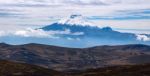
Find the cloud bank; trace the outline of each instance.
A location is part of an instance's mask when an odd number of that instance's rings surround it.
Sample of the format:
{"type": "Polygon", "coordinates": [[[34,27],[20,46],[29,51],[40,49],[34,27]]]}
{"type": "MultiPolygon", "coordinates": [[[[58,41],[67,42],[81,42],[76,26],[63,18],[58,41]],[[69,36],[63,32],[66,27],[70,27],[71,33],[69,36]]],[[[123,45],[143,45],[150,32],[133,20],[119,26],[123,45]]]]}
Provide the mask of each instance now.
{"type": "Polygon", "coordinates": [[[135,36],[137,36],[137,40],[144,41],[150,41],[150,37],[149,37],[145,35],[141,35],[143,34],[139,35],[141,34],[137,35],[135,36]]]}
{"type": "Polygon", "coordinates": [[[0,3],[11,4],[15,4],[19,3],[26,4],[44,4],[59,5],[74,4],[80,5],[78,4],[84,5],[82,4],[91,5],[95,5],[110,4],[136,4],[140,3],[141,5],[141,3],[146,4],[149,2],[150,2],[149,0],[0,0],[0,3]]]}
{"type": "MultiPolygon", "coordinates": [[[[16,29],[32,27],[32,26],[38,28],[45,25],[45,26],[57,21],[64,17],[68,16],[71,14],[78,13],[83,15],[87,17],[87,19],[94,21],[95,25],[100,26],[109,26],[114,28],[129,29],[147,29],[148,26],[149,28],[150,20],[150,0],[0,0],[0,28],[1,26],[0,30],[13,30],[12,27],[12,25],[14,26],[13,28],[16,29]]],[[[140,30],[139,33],[141,32],[140,30]]]]}
{"type": "MultiPolygon", "coordinates": [[[[63,31],[45,31],[41,29],[33,29],[29,28],[24,30],[10,31],[5,32],[7,31],[0,31],[0,37],[13,36],[24,37],[28,37],[43,38],[49,38],[58,39],[59,37],[55,35],[65,35],[80,36],[85,34],[82,32],[76,32],[72,33],[69,29],[67,29],[63,31]]],[[[75,40],[72,38],[65,38],[69,40],[75,40]]],[[[76,40],[81,40],[77,38],[76,40]]]]}
{"type": "MultiPolygon", "coordinates": [[[[80,36],[84,35],[84,32],[76,32],[72,33],[69,29],[67,29],[63,31],[45,31],[41,29],[33,29],[29,28],[24,30],[10,31],[5,32],[7,31],[0,31],[0,37],[14,36],[23,37],[31,37],[35,38],[33,37],[38,38],[46,38],[59,39],[59,36],[56,35],[69,35],[76,36],[80,36]]],[[[135,34],[138,41],[150,41],[150,37],[146,35],[142,34],[135,34]]],[[[65,39],[70,40],[81,40],[78,38],[74,38],[76,39],[68,37],[65,39]]]]}

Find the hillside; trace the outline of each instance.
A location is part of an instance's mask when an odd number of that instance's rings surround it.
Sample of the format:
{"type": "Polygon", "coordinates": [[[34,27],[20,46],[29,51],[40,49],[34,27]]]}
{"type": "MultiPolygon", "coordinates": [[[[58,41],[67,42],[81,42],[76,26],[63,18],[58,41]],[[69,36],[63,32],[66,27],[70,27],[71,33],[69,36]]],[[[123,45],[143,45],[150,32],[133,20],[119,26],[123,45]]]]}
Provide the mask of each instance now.
{"type": "Polygon", "coordinates": [[[33,65],[25,64],[26,63],[11,62],[13,61],[0,60],[0,76],[150,76],[150,64],[133,65],[117,66],[102,68],[96,69],[82,70],[74,71],[76,70],[72,71],[70,69],[70,72],[64,72],[64,73],[48,69],[33,65]]]}
{"type": "Polygon", "coordinates": [[[120,66],[108,67],[106,68],[92,69],[84,71],[82,71],[74,73],[69,73],[71,74],[67,76],[150,76],[150,64],[145,64],[143,65],[132,65],[128,66],[130,65],[120,66]]]}
{"type": "Polygon", "coordinates": [[[44,68],[38,66],[32,65],[21,63],[14,62],[2,60],[0,60],[0,76],[60,76],[61,74],[61,73],[56,71],[44,68]]]}
{"type": "Polygon", "coordinates": [[[0,45],[0,59],[15,61],[20,62],[37,65],[40,66],[52,69],[61,71],[74,70],[82,70],[90,68],[96,68],[112,66],[121,65],[132,65],[137,64],[150,63],[150,46],[137,44],[135,45],[128,45],[110,46],[100,46],[88,48],[69,48],[53,46],[48,45],[36,44],[15,45],[10,45],[2,43],[0,45]]]}

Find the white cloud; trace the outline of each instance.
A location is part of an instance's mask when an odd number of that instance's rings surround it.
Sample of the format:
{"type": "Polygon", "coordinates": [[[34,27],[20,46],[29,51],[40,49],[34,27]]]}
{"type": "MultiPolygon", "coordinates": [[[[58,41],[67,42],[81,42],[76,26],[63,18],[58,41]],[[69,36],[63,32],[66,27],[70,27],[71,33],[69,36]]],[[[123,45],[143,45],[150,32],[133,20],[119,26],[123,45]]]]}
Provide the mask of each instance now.
{"type": "Polygon", "coordinates": [[[67,37],[67,40],[75,40],[73,38],[67,37]]]}
{"type": "Polygon", "coordinates": [[[6,31],[0,31],[0,37],[7,36],[11,34],[11,33],[15,33],[14,32],[6,31]]]}
{"type": "Polygon", "coordinates": [[[70,30],[68,29],[63,30],[65,31],[47,31],[47,33],[55,35],[56,34],[71,34],[70,30]]]}
{"type": "Polygon", "coordinates": [[[74,32],[76,33],[72,33],[72,35],[84,35],[84,32],[74,32]]]}
{"type": "Polygon", "coordinates": [[[28,28],[24,30],[9,31],[0,31],[0,37],[7,36],[17,36],[26,37],[30,37],[45,38],[60,38],[56,36],[54,35],[82,35],[85,33],[81,32],[76,32],[72,33],[69,29],[67,29],[63,31],[45,31],[41,29],[34,29],[28,28]]]}
{"type": "Polygon", "coordinates": [[[149,37],[145,35],[144,35],[140,34],[142,35],[139,34],[137,35],[135,36],[137,36],[137,40],[144,41],[150,41],[150,37],[149,37]]]}
{"type": "Polygon", "coordinates": [[[72,41],[73,40],[80,41],[80,38],[74,38],[68,37],[65,39],[72,41]]]}
{"type": "Polygon", "coordinates": [[[145,3],[150,2],[149,0],[0,0],[0,3],[26,3],[30,4],[28,3],[33,4],[39,3],[50,4],[99,4],[97,3],[101,4],[102,3],[111,4],[126,3],[126,4],[129,3],[127,4],[131,3],[129,4],[134,3],[145,3]]]}
{"type": "MultiPolygon", "coordinates": [[[[0,29],[13,30],[12,28],[17,29],[21,27],[28,25],[30,25],[38,27],[37,25],[48,25],[63,17],[65,17],[73,13],[81,13],[82,15],[90,17],[91,16],[112,16],[116,15],[117,11],[129,11],[130,13],[131,9],[133,11],[137,10],[136,11],[143,9],[149,9],[150,7],[150,0],[0,0],[0,13],[5,13],[1,9],[9,10],[11,11],[5,11],[8,12],[14,12],[18,14],[22,14],[24,15],[16,15],[19,16],[19,17],[15,17],[9,18],[10,17],[3,18],[5,17],[0,17],[0,26],[1,27],[0,29]],[[41,6],[40,5],[46,5],[46,7],[41,6]],[[39,5],[38,7],[35,7],[35,5],[39,5]],[[49,18],[52,17],[56,19],[49,18]],[[16,5],[17,6],[12,6],[12,5],[16,5]],[[19,27],[16,25],[20,25],[20,26],[19,27]],[[20,16],[22,17],[20,18],[19,18],[20,16]],[[25,25],[23,26],[21,26],[21,25],[25,25]],[[11,24],[11,28],[10,26],[11,24]]],[[[137,20],[123,20],[125,21],[117,20],[99,20],[95,21],[96,25],[104,25],[109,26],[115,28],[125,28],[130,29],[128,28],[134,29],[132,28],[139,29],[147,29],[147,26],[148,28],[150,23],[149,19],[145,20],[141,19],[137,20]]],[[[148,14],[144,15],[144,16],[148,17],[149,16],[148,14]]],[[[6,15],[8,15],[7,13],[6,15]]],[[[119,16],[118,14],[117,16],[119,16]]],[[[122,17],[122,14],[121,15],[122,17]]]]}
{"type": "Polygon", "coordinates": [[[18,36],[29,37],[51,37],[51,35],[40,29],[36,30],[29,28],[25,30],[20,30],[15,32],[14,35],[18,36]]]}
{"type": "Polygon", "coordinates": [[[66,35],[64,34],[69,35],[84,35],[84,32],[75,32],[73,33],[69,30],[71,29],[66,29],[63,31],[47,31],[47,33],[52,35],[59,34],[63,34],[66,35]]]}
{"type": "Polygon", "coordinates": [[[0,31],[0,36],[4,36],[5,35],[4,31],[0,31]]]}

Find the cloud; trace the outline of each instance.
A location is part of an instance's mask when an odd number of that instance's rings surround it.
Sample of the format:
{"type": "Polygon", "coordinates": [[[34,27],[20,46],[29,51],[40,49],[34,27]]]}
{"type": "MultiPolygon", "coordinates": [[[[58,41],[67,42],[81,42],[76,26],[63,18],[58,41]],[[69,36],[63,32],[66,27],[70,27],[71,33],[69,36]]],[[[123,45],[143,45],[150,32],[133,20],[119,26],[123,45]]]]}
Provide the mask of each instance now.
{"type": "Polygon", "coordinates": [[[4,17],[4,18],[8,17],[12,17],[12,18],[16,17],[21,18],[23,17],[23,14],[12,13],[8,12],[0,12],[0,17],[4,17]]]}
{"type": "Polygon", "coordinates": [[[54,5],[61,5],[68,4],[81,5],[85,5],[83,4],[88,5],[96,5],[111,4],[140,4],[138,3],[142,4],[140,3],[147,4],[149,2],[150,2],[149,0],[0,0],[0,3],[11,4],[43,4],[47,5],[45,4],[54,5]]]}
{"type": "Polygon", "coordinates": [[[0,18],[23,18],[25,15],[26,14],[18,10],[14,9],[10,9],[2,8],[0,6],[0,18]]]}
{"type": "Polygon", "coordinates": [[[76,33],[72,33],[72,35],[84,35],[84,32],[74,32],[76,33]]]}
{"type": "Polygon", "coordinates": [[[88,4],[92,5],[99,4],[103,4],[101,0],[9,0],[5,1],[1,0],[0,3],[7,4],[31,4],[29,5],[33,4],[31,5],[39,4],[52,5],[64,5],[68,4],[81,5],[81,4],[84,5],[82,4],[88,5],[86,4],[90,5],[88,4]]]}
{"type": "Polygon", "coordinates": [[[7,36],[17,36],[26,37],[30,37],[45,38],[60,38],[55,35],[70,35],[75,36],[73,35],[77,36],[84,35],[84,33],[82,32],[76,32],[72,33],[69,29],[67,29],[63,31],[45,31],[41,29],[34,29],[28,28],[24,30],[11,31],[7,32],[9,31],[5,32],[7,31],[0,31],[0,37],[7,36]]]}
{"type": "Polygon", "coordinates": [[[50,35],[44,31],[40,29],[36,30],[29,28],[25,30],[20,30],[15,32],[14,35],[18,36],[29,37],[51,37],[51,35],[50,35]]]}
{"type": "Polygon", "coordinates": [[[63,0],[63,3],[65,3],[77,5],[105,5],[105,3],[104,3],[100,0],[63,0]]]}
{"type": "Polygon", "coordinates": [[[76,40],[76,41],[80,41],[80,38],[75,38],[67,37],[66,39],[71,41],[76,40]]]}
{"type": "Polygon", "coordinates": [[[137,36],[137,40],[144,41],[150,41],[150,37],[146,36],[147,35],[137,34],[139,35],[135,35],[137,36]]]}
{"type": "Polygon", "coordinates": [[[116,28],[112,28],[115,30],[121,32],[129,33],[142,34],[150,34],[150,29],[126,29],[116,28]]]}
{"type": "Polygon", "coordinates": [[[150,19],[150,9],[144,9],[142,10],[128,10],[124,11],[120,10],[121,11],[114,11],[117,13],[110,15],[112,16],[95,16],[87,17],[87,19],[92,20],[134,20],[141,19],[139,20],[144,19],[150,19]]]}
{"type": "MultiPolygon", "coordinates": [[[[84,33],[82,32],[75,32],[73,33],[69,30],[71,29],[66,29],[63,31],[58,31],[60,30],[52,31],[43,31],[46,33],[50,35],[77,35],[75,36],[80,35],[84,35],[84,33]]],[[[40,28],[40,30],[41,30],[41,29],[40,28]]]]}
{"type": "Polygon", "coordinates": [[[4,31],[0,31],[0,37],[3,36],[7,35],[6,34],[4,31]]]}
{"type": "Polygon", "coordinates": [[[17,25],[21,25],[19,26],[25,27],[29,26],[30,27],[34,26],[37,28],[41,27],[42,26],[48,25],[56,21],[73,13],[79,13],[83,15],[88,17],[89,19],[94,21],[95,25],[100,26],[106,25],[115,28],[123,28],[130,29],[128,28],[134,29],[132,28],[141,29],[147,29],[147,26],[149,26],[150,20],[149,22],[150,16],[150,11],[149,13],[150,5],[150,0],[0,0],[0,27],[5,27],[5,26],[9,27],[5,29],[10,30],[12,30],[13,29],[9,26],[12,25],[16,25],[12,28],[14,28],[18,29],[18,27],[14,27],[17,25]]]}

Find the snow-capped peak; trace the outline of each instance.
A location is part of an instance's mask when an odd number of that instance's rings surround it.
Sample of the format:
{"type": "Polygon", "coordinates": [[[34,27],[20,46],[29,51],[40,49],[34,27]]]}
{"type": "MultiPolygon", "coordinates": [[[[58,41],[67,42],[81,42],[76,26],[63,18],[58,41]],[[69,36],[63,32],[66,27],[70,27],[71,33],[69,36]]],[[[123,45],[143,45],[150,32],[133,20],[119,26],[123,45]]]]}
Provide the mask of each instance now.
{"type": "Polygon", "coordinates": [[[86,19],[86,18],[81,15],[78,15],[74,14],[76,15],[71,15],[70,17],[62,19],[59,21],[58,20],[58,24],[64,24],[71,25],[75,25],[88,26],[92,26],[93,24],[86,19]]]}

